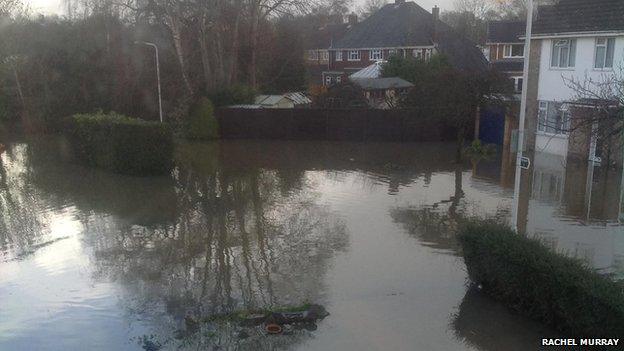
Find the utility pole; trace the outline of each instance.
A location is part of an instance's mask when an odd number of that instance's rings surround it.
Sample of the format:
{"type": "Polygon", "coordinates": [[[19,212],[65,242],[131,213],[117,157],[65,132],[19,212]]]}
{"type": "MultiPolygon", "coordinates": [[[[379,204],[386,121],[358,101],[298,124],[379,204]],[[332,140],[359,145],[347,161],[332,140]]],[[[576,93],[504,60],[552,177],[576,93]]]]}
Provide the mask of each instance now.
{"type": "Polygon", "coordinates": [[[533,7],[533,0],[527,0],[527,18],[524,49],[523,85],[522,90],[520,112],[519,120],[518,141],[515,176],[514,194],[511,223],[513,229],[518,233],[518,218],[520,191],[522,168],[521,164],[523,157],[525,130],[525,124],[527,101],[530,60],[531,39],[532,31],[533,7]]]}
{"type": "Polygon", "coordinates": [[[150,42],[146,42],[142,41],[142,42],[135,41],[135,44],[142,44],[153,47],[155,51],[155,56],[157,75],[158,100],[159,106],[159,114],[160,122],[163,123],[163,115],[162,107],[161,88],[160,75],[159,58],[159,53],[158,48],[156,44],[150,42]]]}

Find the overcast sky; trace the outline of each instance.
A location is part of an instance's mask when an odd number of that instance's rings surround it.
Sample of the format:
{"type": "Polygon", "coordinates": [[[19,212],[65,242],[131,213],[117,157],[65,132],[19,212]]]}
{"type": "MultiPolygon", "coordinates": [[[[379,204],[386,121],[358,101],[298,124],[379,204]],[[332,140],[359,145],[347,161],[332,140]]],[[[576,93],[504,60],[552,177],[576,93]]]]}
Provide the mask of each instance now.
{"type": "MultiPolygon", "coordinates": [[[[62,13],[61,6],[61,0],[27,0],[30,4],[33,12],[38,13],[49,14],[56,13],[58,14],[62,13]]],[[[414,1],[422,7],[430,11],[433,6],[437,5],[443,10],[448,10],[452,8],[453,0],[411,0],[414,1]]],[[[355,0],[355,7],[361,6],[366,0],[355,0]]],[[[393,2],[395,0],[389,0],[389,2],[393,2]]]]}

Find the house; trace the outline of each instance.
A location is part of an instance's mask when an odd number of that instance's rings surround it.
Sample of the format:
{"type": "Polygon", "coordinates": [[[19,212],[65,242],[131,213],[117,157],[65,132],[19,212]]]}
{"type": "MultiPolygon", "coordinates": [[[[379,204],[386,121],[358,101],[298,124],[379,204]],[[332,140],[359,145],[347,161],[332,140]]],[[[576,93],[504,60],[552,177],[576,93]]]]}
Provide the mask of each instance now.
{"type": "Polygon", "coordinates": [[[328,60],[327,69],[322,72],[322,78],[325,85],[329,86],[345,79],[353,73],[393,55],[410,56],[426,60],[437,54],[442,54],[446,55],[450,63],[459,69],[468,70],[483,70],[487,69],[487,63],[481,51],[471,42],[439,20],[439,8],[435,7],[431,13],[414,3],[403,0],[395,0],[395,2],[386,5],[363,21],[353,25],[341,39],[334,41],[328,50],[328,60]]]}
{"type": "Polygon", "coordinates": [[[343,20],[342,16],[333,17],[328,19],[328,23],[324,23],[321,25],[316,25],[306,34],[304,47],[305,49],[305,57],[304,61],[307,69],[311,85],[322,85],[322,72],[328,70],[329,58],[329,53],[328,49],[332,46],[332,43],[340,39],[351,28],[358,22],[357,15],[350,14],[346,23],[343,20]]]}
{"type": "MultiPolygon", "coordinates": [[[[537,17],[534,21],[531,45],[526,127],[529,132],[528,147],[536,150],[566,157],[572,156],[581,160],[600,160],[604,152],[608,151],[610,159],[622,162],[621,147],[613,148],[588,130],[571,128],[589,115],[594,114],[602,100],[580,99],[579,92],[571,86],[570,81],[575,80],[582,83],[591,81],[608,87],[609,82],[619,78],[619,69],[624,63],[624,0],[561,0],[553,5],[539,6],[537,17]]],[[[613,101],[614,107],[619,103],[613,101]]]]}
{"type": "Polygon", "coordinates": [[[523,84],[524,46],[524,39],[520,38],[525,35],[526,21],[491,21],[487,23],[487,33],[484,53],[489,62],[491,67],[504,74],[513,81],[514,89],[516,93],[521,93],[523,84]]]}

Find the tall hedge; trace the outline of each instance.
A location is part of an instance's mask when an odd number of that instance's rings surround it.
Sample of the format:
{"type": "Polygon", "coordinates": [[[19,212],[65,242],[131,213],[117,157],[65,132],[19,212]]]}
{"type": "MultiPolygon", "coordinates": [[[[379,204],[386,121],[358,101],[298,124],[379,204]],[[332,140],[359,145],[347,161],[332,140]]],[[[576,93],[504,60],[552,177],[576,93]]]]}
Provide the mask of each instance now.
{"type": "Polygon", "coordinates": [[[471,222],[464,225],[459,236],[470,279],[476,283],[481,284],[484,291],[494,298],[501,301],[514,310],[522,314],[545,323],[572,336],[599,337],[616,337],[624,335],[624,286],[596,273],[578,260],[559,254],[547,248],[541,242],[517,234],[509,228],[499,224],[484,222],[471,222]]]}
{"type": "Polygon", "coordinates": [[[105,113],[99,112],[92,114],[77,114],[69,118],[66,122],[65,132],[75,157],[81,162],[90,166],[107,169],[117,173],[137,175],[147,175],[168,173],[171,169],[173,164],[173,152],[174,148],[172,132],[167,126],[161,123],[135,119],[114,113],[105,113]]]}
{"type": "Polygon", "coordinates": [[[198,100],[191,109],[186,125],[186,137],[189,139],[215,139],[219,137],[219,129],[217,120],[214,115],[214,110],[212,102],[205,97],[198,100]]]}

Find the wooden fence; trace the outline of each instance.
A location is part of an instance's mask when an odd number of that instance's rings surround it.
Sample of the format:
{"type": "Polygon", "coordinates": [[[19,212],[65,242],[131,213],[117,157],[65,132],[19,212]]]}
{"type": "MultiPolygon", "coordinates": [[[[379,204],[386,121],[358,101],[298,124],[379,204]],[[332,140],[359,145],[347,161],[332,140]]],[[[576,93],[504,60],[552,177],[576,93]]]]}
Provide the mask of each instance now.
{"type": "Polygon", "coordinates": [[[307,140],[368,141],[451,141],[456,139],[456,129],[442,121],[430,117],[417,110],[377,110],[355,109],[240,109],[224,108],[217,110],[216,116],[219,124],[221,138],[228,139],[274,139],[307,140]]]}

